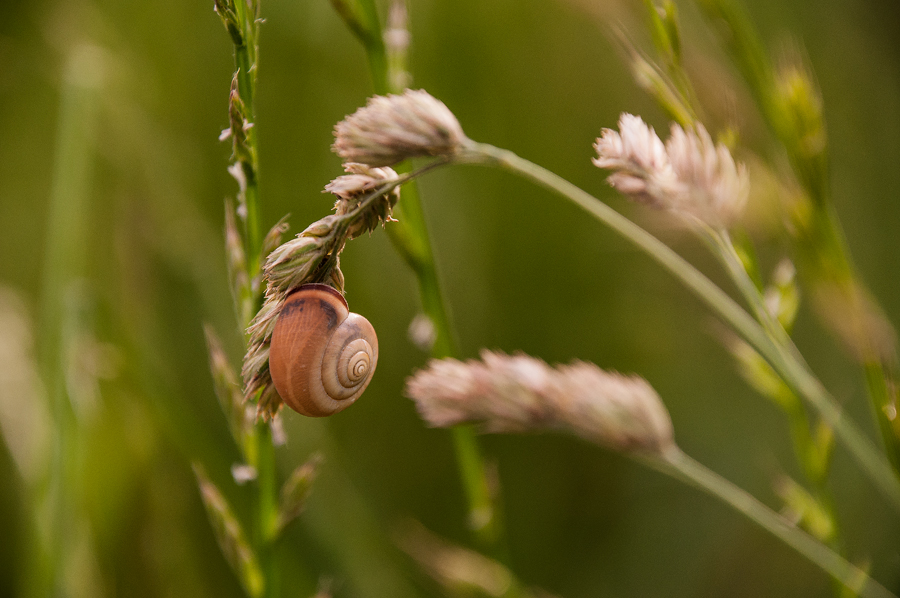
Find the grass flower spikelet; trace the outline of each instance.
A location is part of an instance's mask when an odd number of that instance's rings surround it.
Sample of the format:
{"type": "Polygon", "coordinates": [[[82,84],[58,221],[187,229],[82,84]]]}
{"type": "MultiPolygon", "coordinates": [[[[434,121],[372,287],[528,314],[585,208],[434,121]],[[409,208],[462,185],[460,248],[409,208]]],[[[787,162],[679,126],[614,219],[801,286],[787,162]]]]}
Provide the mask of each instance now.
{"type": "Polygon", "coordinates": [[[670,137],[665,145],[652,128],[645,124],[640,117],[622,113],[619,122],[619,132],[605,128],[594,146],[599,156],[592,161],[596,166],[615,171],[608,178],[608,182],[618,190],[637,201],[658,209],[664,209],[695,218],[715,228],[726,228],[737,217],[746,201],[749,189],[747,171],[743,164],[736,164],[727,147],[715,143],[703,125],[698,122],[693,130],[685,130],[676,124],[672,124],[670,137]]]}
{"type": "MultiPolygon", "coordinates": [[[[350,213],[359,208],[360,202],[367,193],[387,182],[396,181],[399,177],[393,169],[387,167],[379,168],[371,168],[364,164],[356,163],[344,163],[344,169],[348,174],[342,175],[326,185],[324,191],[334,194],[337,198],[335,205],[336,216],[342,216],[350,213]]],[[[400,197],[400,188],[396,187],[368,205],[361,217],[351,224],[348,230],[348,238],[353,239],[365,232],[371,232],[379,223],[383,224],[391,219],[391,212],[400,197]]]]}
{"type": "Polygon", "coordinates": [[[552,430],[567,432],[615,450],[651,453],[662,453],[674,444],[671,420],[658,395],[644,379],[604,371],[591,363],[579,362],[553,367],[538,359],[524,355],[509,356],[484,350],[480,361],[436,360],[407,380],[405,393],[415,401],[420,415],[433,427],[446,427],[469,422],[479,423],[485,432],[498,433],[534,432],[552,430]]]}

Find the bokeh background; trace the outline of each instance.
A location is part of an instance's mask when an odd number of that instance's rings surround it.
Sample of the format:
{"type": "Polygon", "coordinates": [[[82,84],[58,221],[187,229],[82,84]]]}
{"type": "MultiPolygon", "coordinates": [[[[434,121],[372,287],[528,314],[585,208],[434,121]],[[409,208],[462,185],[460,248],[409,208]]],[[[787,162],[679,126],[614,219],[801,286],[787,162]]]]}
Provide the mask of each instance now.
{"type": "MultiPolygon", "coordinates": [[[[52,376],[37,366],[48,327],[62,320],[77,347],[59,378],[73,396],[79,440],[71,452],[70,505],[80,552],[66,575],[75,596],[241,596],[241,589],[216,545],[189,463],[201,461],[243,515],[249,508],[249,492],[230,483],[229,467],[239,458],[213,392],[202,329],[207,322],[220,333],[236,365],[242,352],[226,275],[223,248],[223,202],[237,187],[225,170],[231,146],[216,139],[227,123],[227,95],[233,69],[231,43],[210,1],[2,0],[0,4],[0,287],[4,306],[0,395],[6,443],[0,453],[0,596],[19,596],[31,567],[31,518],[40,511],[19,460],[36,446],[21,419],[45,399],[52,376]],[[63,297],[47,297],[51,235],[78,229],[63,297]],[[80,132],[62,131],[66,73],[74,69],[86,77],[74,86],[94,89],[80,132]],[[74,134],[87,175],[72,179],[55,156],[74,134]],[[79,203],[61,230],[51,225],[53,209],[71,198],[79,203]],[[59,304],[71,306],[61,320],[45,311],[59,304]]],[[[744,384],[721,344],[718,327],[701,305],[660,268],[570,204],[509,175],[468,166],[430,174],[419,185],[462,356],[475,357],[481,348],[523,351],[554,363],[580,359],[645,376],[665,399],[684,451],[777,508],[773,478],[798,474],[783,417],[744,384]]],[[[497,471],[512,566],[523,582],[564,597],[824,596],[832,588],[822,572],[721,504],[621,457],[569,437],[483,437],[484,452],[497,471]]],[[[368,317],[380,334],[379,369],[363,400],[340,415],[320,421],[285,413],[288,442],[277,454],[284,475],[317,450],[326,458],[306,511],[290,528],[281,550],[284,596],[311,596],[324,575],[337,596],[396,597],[441,595],[440,589],[393,543],[397,528],[412,518],[451,541],[472,545],[448,432],[426,429],[402,391],[404,378],[427,360],[408,340],[407,328],[419,309],[415,280],[381,231],[350,243],[342,259],[351,309],[368,317]]],[[[614,194],[590,162],[594,138],[624,110],[639,114],[663,131],[666,117],[634,84],[609,31],[620,31],[641,47],[649,47],[642,4],[596,0],[410,0],[411,66],[414,83],[446,102],[471,138],[511,149],[555,171],[652,229],[723,285],[725,280],[694,240],[614,194]]],[[[773,52],[799,53],[814,70],[826,104],[835,202],[860,271],[895,323],[900,321],[900,12],[897,0],[754,0],[747,8],[773,52]]],[[[372,89],[362,49],[325,0],[264,0],[258,101],[263,225],[270,226],[288,212],[294,233],[329,212],[332,202],[320,189],[341,170],[329,148],[333,124],[365,102],[372,89]]],[[[686,58],[714,127],[737,126],[752,170],[753,153],[788,171],[712,32],[690,2],[681,2],[686,58]]],[[[849,552],[896,592],[900,587],[900,521],[838,448],[832,484],[849,552]]],[[[856,419],[873,431],[858,372],[804,305],[795,335],[813,367],[856,419]]],[[[754,235],[769,268],[786,251],[762,200],[752,208],[754,235]]]]}

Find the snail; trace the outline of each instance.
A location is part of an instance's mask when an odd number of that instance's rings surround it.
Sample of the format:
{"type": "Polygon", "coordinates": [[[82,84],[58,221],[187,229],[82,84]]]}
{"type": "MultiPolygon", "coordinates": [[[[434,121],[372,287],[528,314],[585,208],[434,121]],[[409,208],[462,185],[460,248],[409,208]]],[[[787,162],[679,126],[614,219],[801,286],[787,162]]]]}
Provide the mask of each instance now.
{"type": "Polygon", "coordinates": [[[313,417],[323,417],[341,411],[356,401],[368,385],[377,364],[378,346],[375,330],[365,317],[349,312],[346,301],[338,291],[326,284],[304,284],[292,292],[285,301],[275,326],[270,345],[269,364],[272,379],[278,393],[287,405],[301,414],[313,417]]]}

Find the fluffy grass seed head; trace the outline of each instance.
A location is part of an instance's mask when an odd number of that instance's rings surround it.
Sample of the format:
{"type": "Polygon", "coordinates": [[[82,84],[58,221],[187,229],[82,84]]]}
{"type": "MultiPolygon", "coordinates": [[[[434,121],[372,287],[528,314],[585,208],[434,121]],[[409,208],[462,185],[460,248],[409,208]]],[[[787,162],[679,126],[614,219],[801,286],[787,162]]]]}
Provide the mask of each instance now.
{"type": "Polygon", "coordinates": [[[619,132],[611,129],[604,129],[594,146],[599,156],[592,161],[597,167],[616,171],[608,177],[608,182],[619,191],[630,196],[637,201],[658,208],[665,208],[665,198],[679,192],[680,187],[662,141],[651,127],[647,126],[640,117],[624,113],[619,118],[619,132]]]}
{"type": "Polygon", "coordinates": [[[346,162],[355,162],[374,167],[390,166],[409,158],[418,157],[451,155],[459,150],[466,138],[456,118],[444,104],[423,90],[407,90],[401,95],[375,96],[369,99],[367,105],[341,121],[334,128],[335,141],[331,149],[346,162]]]}
{"type": "Polygon", "coordinates": [[[671,420],[660,398],[643,378],[607,372],[590,363],[580,362],[553,367],[538,359],[523,355],[509,355],[484,351],[480,361],[463,362],[452,359],[436,360],[407,380],[405,393],[416,402],[419,413],[428,424],[435,427],[446,427],[469,422],[479,423],[484,431],[495,433],[535,432],[549,430],[564,431],[615,450],[661,454],[674,445],[671,420]]]}
{"type": "MultiPolygon", "coordinates": [[[[324,192],[329,192],[336,196],[335,211],[337,216],[346,215],[359,207],[361,198],[384,183],[395,181],[399,178],[396,172],[389,167],[373,168],[362,163],[344,163],[345,174],[335,179],[325,186],[324,192]]],[[[365,232],[371,232],[379,223],[383,224],[391,219],[391,212],[400,197],[400,188],[396,187],[370,204],[360,218],[353,222],[348,229],[348,238],[353,239],[365,232]]]]}
{"type": "Polygon", "coordinates": [[[604,129],[594,146],[599,156],[592,161],[596,166],[614,171],[608,178],[609,183],[618,190],[639,202],[660,209],[664,209],[695,218],[715,228],[727,228],[741,212],[750,190],[745,165],[736,163],[726,145],[715,143],[703,125],[698,122],[693,129],[685,130],[676,124],[672,124],[670,137],[665,145],[652,128],[645,124],[640,117],[625,113],[620,116],[619,131],[604,129]]]}
{"type": "Polygon", "coordinates": [[[692,214],[709,225],[726,228],[739,215],[745,204],[749,193],[749,180],[745,165],[736,163],[725,144],[716,144],[702,124],[698,123],[693,131],[686,131],[676,124],[672,124],[670,137],[666,144],[667,152],[678,180],[686,186],[687,193],[681,196],[681,205],[675,208],[692,214]]]}

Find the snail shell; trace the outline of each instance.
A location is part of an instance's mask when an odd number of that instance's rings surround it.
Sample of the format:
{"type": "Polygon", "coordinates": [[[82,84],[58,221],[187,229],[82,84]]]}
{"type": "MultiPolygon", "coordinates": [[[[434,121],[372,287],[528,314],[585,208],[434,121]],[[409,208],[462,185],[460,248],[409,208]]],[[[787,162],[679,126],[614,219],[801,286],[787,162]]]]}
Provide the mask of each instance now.
{"type": "Polygon", "coordinates": [[[273,333],[270,347],[269,367],[276,390],[286,404],[301,414],[313,417],[327,416],[347,408],[359,398],[369,383],[377,365],[378,343],[374,328],[364,317],[350,312],[342,295],[332,287],[322,284],[304,284],[290,294],[284,303],[273,333]]]}

